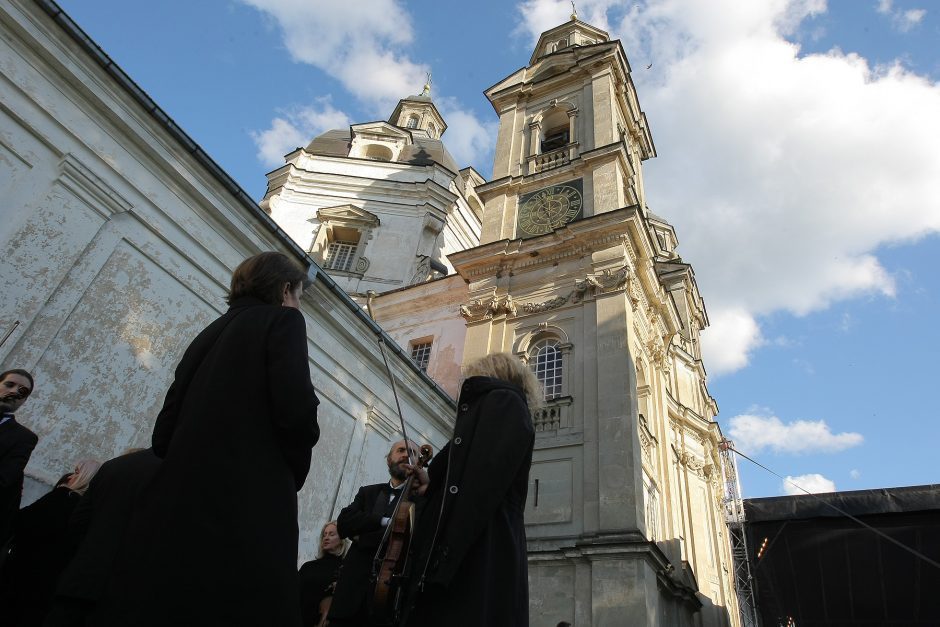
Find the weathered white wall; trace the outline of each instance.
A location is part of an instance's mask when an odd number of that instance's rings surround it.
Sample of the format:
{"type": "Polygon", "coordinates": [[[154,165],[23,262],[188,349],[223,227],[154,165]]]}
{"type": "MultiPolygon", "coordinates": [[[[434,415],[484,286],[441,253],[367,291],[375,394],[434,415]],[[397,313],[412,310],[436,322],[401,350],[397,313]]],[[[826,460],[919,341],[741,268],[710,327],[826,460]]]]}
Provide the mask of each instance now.
{"type": "MultiPolygon", "coordinates": [[[[152,425],[181,353],[202,327],[225,310],[224,293],[232,270],[242,259],[265,249],[299,254],[285,235],[272,232],[259,209],[244,205],[111,78],[36,4],[28,0],[1,0],[0,13],[0,246],[6,252],[0,263],[0,334],[19,319],[20,325],[0,350],[0,368],[25,367],[36,375],[36,390],[17,417],[39,435],[39,443],[27,468],[32,498],[81,458],[109,459],[128,447],[148,444],[152,425]]],[[[301,308],[307,320],[312,379],[319,393],[321,436],[307,483],[300,496],[301,560],[315,555],[319,527],[351,499],[359,485],[385,478],[384,454],[397,437],[392,394],[372,330],[322,278],[305,295],[301,308]]],[[[408,425],[419,439],[441,446],[451,430],[452,403],[403,358],[391,356],[408,425]]]]}

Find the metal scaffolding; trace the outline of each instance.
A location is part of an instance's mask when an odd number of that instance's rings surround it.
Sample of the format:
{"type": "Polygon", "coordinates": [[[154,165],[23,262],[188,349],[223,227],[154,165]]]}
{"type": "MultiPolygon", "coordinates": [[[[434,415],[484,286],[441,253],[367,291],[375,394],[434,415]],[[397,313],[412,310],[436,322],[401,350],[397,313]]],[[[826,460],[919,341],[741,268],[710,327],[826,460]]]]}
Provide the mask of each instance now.
{"type": "Polygon", "coordinates": [[[733,444],[730,440],[722,439],[719,446],[724,492],[725,519],[728,528],[734,575],[734,579],[742,625],[746,627],[760,627],[756,605],[744,526],[745,516],[740,487],[740,481],[733,453],[733,444]]]}

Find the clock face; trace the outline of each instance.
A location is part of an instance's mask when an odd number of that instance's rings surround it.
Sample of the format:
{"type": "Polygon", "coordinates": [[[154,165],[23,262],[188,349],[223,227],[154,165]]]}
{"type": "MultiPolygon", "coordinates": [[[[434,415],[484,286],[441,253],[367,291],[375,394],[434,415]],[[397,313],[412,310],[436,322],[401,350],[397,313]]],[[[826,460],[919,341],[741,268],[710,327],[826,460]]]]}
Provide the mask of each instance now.
{"type": "Polygon", "coordinates": [[[581,179],[548,187],[520,197],[518,213],[518,224],[519,236],[524,238],[546,234],[581,216],[582,208],[581,179]]]}

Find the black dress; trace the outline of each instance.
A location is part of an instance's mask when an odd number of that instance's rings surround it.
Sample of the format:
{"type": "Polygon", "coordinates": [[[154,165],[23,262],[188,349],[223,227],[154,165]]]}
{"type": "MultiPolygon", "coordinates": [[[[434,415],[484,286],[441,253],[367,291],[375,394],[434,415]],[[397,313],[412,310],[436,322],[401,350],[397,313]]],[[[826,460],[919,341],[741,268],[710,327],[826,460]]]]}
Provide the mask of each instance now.
{"type": "Polygon", "coordinates": [[[430,484],[413,541],[415,548],[412,587],[424,577],[423,592],[411,591],[411,608],[405,624],[414,626],[443,625],[450,627],[514,627],[528,625],[527,552],[523,517],[534,439],[534,430],[524,393],[519,387],[504,381],[487,377],[471,377],[462,384],[454,435],[429,465],[430,484]]]}
{"type": "Polygon", "coordinates": [[[297,562],[298,533],[296,492],[302,487],[310,466],[312,448],[318,440],[317,399],[310,377],[305,319],[298,310],[244,297],[232,303],[229,311],[198,335],[183,355],[153,431],[153,452],[163,460],[149,484],[142,490],[107,591],[95,612],[90,624],[143,627],[173,625],[272,627],[299,627],[301,623],[297,562]]]}
{"type": "Polygon", "coordinates": [[[301,610],[304,627],[314,627],[320,622],[320,602],[326,597],[332,595],[331,587],[335,583],[343,559],[339,556],[325,553],[321,558],[304,563],[299,570],[298,575],[300,586],[301,610]]]}
{"type": "Polygon", "coordinates": [[[0,598],[0,623],[5,627],[40,627],[51,605],[59,575],[68,563],[71,556],[67,539],[67,531],[70,517],[82,496],[64,487],[58,487],[20,511],[15,526],[12,551],[4,567],[0,598]]]}

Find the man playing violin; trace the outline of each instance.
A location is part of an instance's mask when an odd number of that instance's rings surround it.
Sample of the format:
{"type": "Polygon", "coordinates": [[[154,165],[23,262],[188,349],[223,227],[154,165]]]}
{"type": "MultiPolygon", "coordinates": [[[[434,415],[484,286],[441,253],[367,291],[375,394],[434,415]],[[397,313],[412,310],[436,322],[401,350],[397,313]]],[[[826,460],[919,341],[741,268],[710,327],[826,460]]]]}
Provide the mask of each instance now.
{"type": "MultiPolygon", "coordinates": [[[[354,626],[359,627],[375,624],[370,617],[369,606],[372,591],[373,561],[401,494],[410,469],[408,448],[403,440],[394,444],[386,457],[390,478],[388,482],[364,486],[360,488],[353,502],[343,509],[336,520],[340,537],[352,539],[352,543],[341,568],[329,614],[330,627],[354,626]]],[[[415,442],[408,442],[412,454],[417,459],[418,451],[415,442]]]]}

